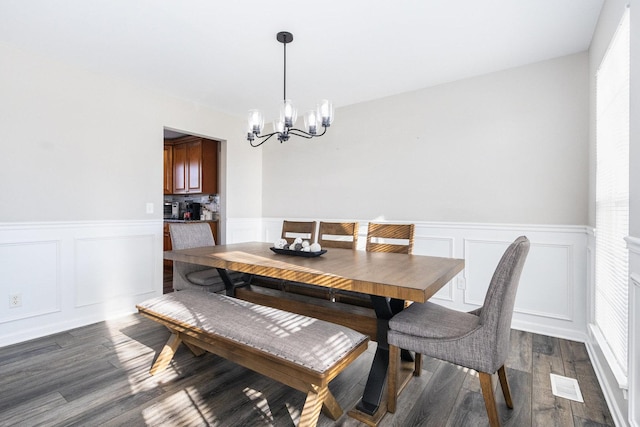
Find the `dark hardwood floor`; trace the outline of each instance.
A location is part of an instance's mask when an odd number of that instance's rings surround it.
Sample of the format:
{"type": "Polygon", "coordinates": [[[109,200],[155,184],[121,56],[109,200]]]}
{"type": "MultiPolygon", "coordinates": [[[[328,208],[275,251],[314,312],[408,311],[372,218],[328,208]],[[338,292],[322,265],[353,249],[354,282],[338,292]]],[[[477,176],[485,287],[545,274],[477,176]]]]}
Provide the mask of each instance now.
{"type": "MultiPolygon", "coordinates": [[[[301,393],[211,354],[195,357],[182,346],[167,370],[153,377],[147,373],[154,359],[168,338],[168,331],[160,325],[136,314],[119,319],[99,323],[0,349],[0,425],[5,426],[204,426],[290,426],[297,424],[305,396],[301,393]]],[[[613,426],[612,420],[583,344],[514,330],[511,341],[512,349],[507,366],[515,407],[512,411],[507,409],[498,385],[498,407],[504,426],[613,426]],[[577,378],[586,402],[579,403],[552,396],[549,377],[550,372],[577,378]]],[[[486,426],[487,418],[476,372],[425,357],[422,376],[414,378],[399,398],[397,412],[384,417],[380,426],[486,426]]],[[[362,392],[376,343],[371,343],[368,351],[332,382],[330,388],[345,411],[354,406],[362,392]]],[[[319,425],[362,426],[359,422],[344,415],[335,423],[321,413],[319,425]]]]}

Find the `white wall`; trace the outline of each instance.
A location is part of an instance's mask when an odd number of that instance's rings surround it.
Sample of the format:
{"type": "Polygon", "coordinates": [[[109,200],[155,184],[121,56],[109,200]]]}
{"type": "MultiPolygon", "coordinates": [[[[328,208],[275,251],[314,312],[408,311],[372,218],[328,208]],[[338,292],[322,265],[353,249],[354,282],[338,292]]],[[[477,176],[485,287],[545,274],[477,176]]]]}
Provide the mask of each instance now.
{"type": "Polygon", "coordinates": [[[4,179],[0,180],[0,193],[4,202],[0,205],[0,221],[161,219],[163,164],[162,160],[163,126],[178,129],[227,141],[228,167],[228,214],[232,216],[260,216],[261,187],[257,185],[261,172],[261,153],[249,148],[243,138],[243,122],[237,118],[120,81],[25,53],[6,45],[0,45],[4,66],[0,68],[0,141],[2,145],[0,164],[4,179]],[[153,202],[157,207],[155,215],[145,214],[145,202],[153,202]]]}
{"type": "Polygon", "coordinates": [[[282,144],[268,143],[264,145],[263,180],[263,213],[265,217],[327,217],[460,222],[585,225],[587,221],[588,143],[588,58],[586,52],[569,56],[338,109],[334,125],[325,136],[311,142],[294,138],[282,144]]]}
{"type": "Polygon", "coordinates": [[[163,127],[223,140],[223,200],[227,217],[261,217],[261,151],[250,148],[244,139],[243,120],[141,87],[54,61],[0,44],[0,156],[0,310],[0,346],[135,311],[135,302],[161,293],[162,277],[163,127]],[[22,295],[22,307],[9,308],[9,296],[22,295]],[[153,214],[145,213],[148,201],[156,206],[153,214]]]}

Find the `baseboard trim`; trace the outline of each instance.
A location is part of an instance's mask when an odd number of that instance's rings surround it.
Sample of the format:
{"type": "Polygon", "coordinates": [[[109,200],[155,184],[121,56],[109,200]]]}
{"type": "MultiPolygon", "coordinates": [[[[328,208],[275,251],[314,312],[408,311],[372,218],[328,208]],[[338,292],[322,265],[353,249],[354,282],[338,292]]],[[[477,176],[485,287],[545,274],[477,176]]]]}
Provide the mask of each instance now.
{"type": "Polygon", "coordinates": [[[619,388],[617,384],[611,384],[607,379],[602,360],[598,355],[599,353],[594,347],[591,339],[587,339],[585,343],[586,349],[600,386],[603,392],[604,397],[612,416],[615,425],[620,427],[629,426],[626,415],[622,411],[618,404],[613,391],[613,387],[619,388]]]}

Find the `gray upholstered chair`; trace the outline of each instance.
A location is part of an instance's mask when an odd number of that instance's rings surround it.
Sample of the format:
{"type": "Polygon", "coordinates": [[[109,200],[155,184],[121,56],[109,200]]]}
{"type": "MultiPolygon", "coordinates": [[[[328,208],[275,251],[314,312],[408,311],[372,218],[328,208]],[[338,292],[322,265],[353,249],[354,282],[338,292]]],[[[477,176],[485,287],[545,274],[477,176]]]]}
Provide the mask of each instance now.
{"type": "Polygon", "coordinates": [[[481,308],[468,313],[452,310],[429,302],[413,304],[389,320],[388,344],[389,343],[388,406],[389,412],[395,412],[398,386],[399,348],[406,349],[478,371],[486,408],[491,426],[500,426],[492,385],[491,375],[497,371],[507,407],[514,408],[507,380],[504,364],[509,352],[510,328],[517,287],[530,244],[526,237],[520,236],[509,246],[499,262],[491,281],[481,308]]]}
{"type": "MultiPolygon", "coordinates": [[[[217,292],[225,290],[225,285],[215,268],[194,264],[179,262],[173,262],[173,285],[174,291],[189,289],[202,290],[212,292],[217,292]]],[[[175,250],[215,245],[214,238],[209,224],[205,222],[196,222],[192,223],[169,223],[172,249],[175,250]]]]}

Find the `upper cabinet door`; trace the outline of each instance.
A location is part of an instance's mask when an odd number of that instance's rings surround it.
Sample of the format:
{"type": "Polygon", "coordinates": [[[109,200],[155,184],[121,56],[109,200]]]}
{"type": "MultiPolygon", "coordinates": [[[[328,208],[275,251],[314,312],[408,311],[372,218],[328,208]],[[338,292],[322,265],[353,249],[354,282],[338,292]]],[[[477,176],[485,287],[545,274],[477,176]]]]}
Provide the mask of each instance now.
{"type": "Polygon", "coordinates": [[[187,148],[187,168],[188,180],[187,193],[202,193],[202,151],[203,153],[202,141],[195,141],[186,144],[187,148]]]}
{"type": "Polygon", "coordinates": [[[200,168],[201,172],[200,179],[201,189],[200,193],[211,194],[218,194],[219,191],[218,186],[218,158],[219,142],[217,141],[203,139],[202,143],[201,160],[201,164],[200,168]]]}
{"type": "MultiPolygon", "coordinates": [[[[172,150],[172,158],[173,162],[172,171],[173,172],[172,189],[172,194],[196,194],[200,193],[211,194],[218,194],[218,155],[219,143],[216,141],[195,137],[185,137],[173,143],[172,150]]],[[[165,154],[165,166],[166,164],[166,152],[165,154]]]]}
{"type": "Polygon", "coordinates": [[[164,194],[173,194],[173,151],[172,146],[168,145],[164,145],[164,188],[163,190],[164,194]]]}
{"type": "Polygon", "coordinates": [[[187,160],[187,149],[186,144],[173,145],[173,194],[182,194],[187,192],[187,179],[188,177],[186,172],[187,160]]]}

